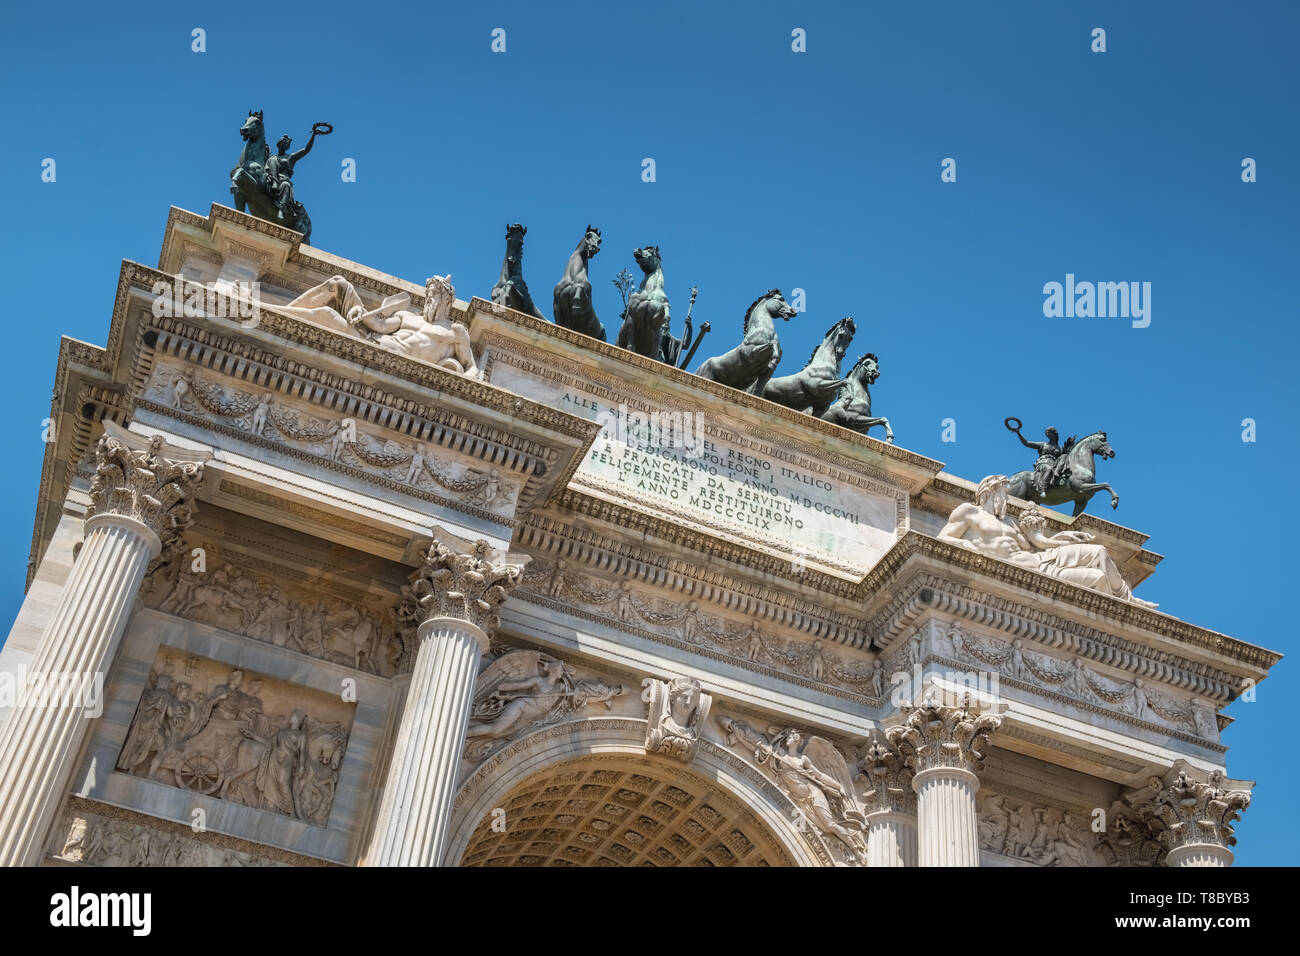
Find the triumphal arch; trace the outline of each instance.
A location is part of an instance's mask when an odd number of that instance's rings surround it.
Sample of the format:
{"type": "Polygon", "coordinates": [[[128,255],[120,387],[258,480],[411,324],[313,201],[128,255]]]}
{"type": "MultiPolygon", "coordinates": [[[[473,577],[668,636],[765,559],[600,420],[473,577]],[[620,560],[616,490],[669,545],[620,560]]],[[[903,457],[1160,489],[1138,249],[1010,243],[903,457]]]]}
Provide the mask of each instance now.
{"type": "MultiPolygon", "coordinates": [[[[0,659],[11,693],[0,734],[0,862],[31,865],[722,865],[877,866],[1226,865],[1252,784],[1226,776],[1223,706],[1263,679],[1279,655],[1177,619],[1133,592],[1160,561],[1139,533],[1087,512],[1072,519],[1019,498],[1040,478],[948,475],[940,462],[862,433],[845,399],[836,418],[799,409],[799,379],[732,388],[744,349],[700,376],[640,351],[667,313],[656,246],[636,251],[648,280],[629,300],[627,349],[539,317],[508,255],[495,301],[457,298],[449,275],[416,284],[311,247],[283,226],[215,205],[207,216],[171,210],[157,267],[123,263],[104,346],[62,340],[24,603],[0,659]]],[[[601,238],[591,226],[556,294],[556,314],[592,320],[584,266],[601,238]]],[[[837,369],[854,324],[841,319],[827,336],[837,369]]],[[[770,292],[745,323],[794,314],[770,292]]],[[[1072,445],[1107,457],[1100,432],[1072,445]]],[[[1055,481],[1053,436],[1041,478],[1055,481]]]]}

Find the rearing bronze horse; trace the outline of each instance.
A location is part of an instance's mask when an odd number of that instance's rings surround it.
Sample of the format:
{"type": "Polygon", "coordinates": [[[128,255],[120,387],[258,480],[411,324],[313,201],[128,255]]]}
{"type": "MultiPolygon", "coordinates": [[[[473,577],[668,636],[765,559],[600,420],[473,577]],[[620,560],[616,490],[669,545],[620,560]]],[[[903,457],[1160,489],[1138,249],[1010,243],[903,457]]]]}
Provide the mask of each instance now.
{"type": "Polygon", "coordinates": [[[491,293],[491,302],[545,319],[534,304],[522,275],[522,248],[527,229],[520,223],[508,224],[506,234],[507,246],[500,276],[491,293]]]}
{"type": "Polygon", "coordinates": [[[766,292],[751,304],[744,318],[742,343],[724,354],[707,359],[695,372],[697,376],[761,396],[778,365],[782,354],[774,320],[778,317],[787,321],[798,313],[785,301],[780,289],[773,289],[766,292]]]}
{"type": "Polygon", "coordinates": [[[853,317],[844,317],[829,329],[820,345],[815,348],[806,366],[797,374],[770,379],[763,392],[763,397],[778,404],[821,417],[826,411],[846,381],[840,377],[840,365],[856,330],[853,317]]]}

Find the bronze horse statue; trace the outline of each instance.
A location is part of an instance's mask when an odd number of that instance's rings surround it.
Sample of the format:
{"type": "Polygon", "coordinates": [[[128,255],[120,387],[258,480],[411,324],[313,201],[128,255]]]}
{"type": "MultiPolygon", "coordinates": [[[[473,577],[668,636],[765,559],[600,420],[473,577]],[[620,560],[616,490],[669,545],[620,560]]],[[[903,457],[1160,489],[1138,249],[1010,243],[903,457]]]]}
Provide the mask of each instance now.
{"type": "Polygon", "coordinates": [[[888,418],[871,416],[871,398],[868,385],[874,384],[880,375],[877,356],[872,353],[866,353],[857,361],[848,374],[835,402],[820,417],[824,420],[864,435],[874,426],[883,426],[886,432],[885,441],[892,444],[895,438],[888,418]]]}
{"type": "Polygon", "coordinates": [[[519,223],[507,224],[506,237],[506,251],[500,275],[491,293],[491,301],[497,304],[544,319],[544,317],[534,304],[522,275],[522,250],[526,227],[519,223]]]}
{"type": "Polygon", "coordinates": [[[695,372],[697,376],[760,396],[779,363],[782,354],[774,320],[780,318],[787,321],[798,313],[785,301],[780,289],[771,289],[754,301],[746,312],[744,318],[742,343],[724,354],[707,359],[695,372]]]}
{"type": "Polygon", "coordinates": [[[267,163],[271,156],[270,149],[266,141],[262,111],[249,111],[247,119],[239,130],[244,143],[237,166],[230,171],[230,186],[234,207],[239,212],[247,211],[256,217],[287,227],[303,234],[305,244],[310,244],[311,221],[301,203],[293,203],[288,209],[282,208],[268,190],[266,179],[267,163]]]}
{"type": "Polygon", "coordinates": [[[662,361],[662,332],[670,324],[670,305],[664,290],[664,279],[658,246],[648,246],[634,250],[634,258],[645,275],[640,286],[629,298],[616,344],[635,353],[662,361]]]}
{"type": "Polygon", "coordinates": [[[1052,505],[1073,501],[1073,517],[1082,514],[1092,496],[1103,489],[1110,493],[1112,509],[1118,507],[1119,497],[1108,483],[1095,481],[1095,455],[1107,461],[1116,455],[1108,442],[1106,432],[1098,431],[1072,443],[1068,441],[1064,454],[1067,460],[1065,480],[1051,485],[1045,494],[1039,494],[1035,486],[1033,470],[1021,470],[1011,477],[1008,491],[1010,495],[1044,505],[1052,505]]]}
{"type": "Polygon", "coordinates": [[[840,377],[840,365],[856,330],[853,317],[844,317],[829,329],[821,343],[814,350],[804,368],[798,373],[771,379],[764,388],[763,397],[778,404],[820,417],[824,414],[846,381],[840,377]]]}
{"type": "Polygon", "coordinates": [[[600,229],[588,224],[585,234],[568,261],[565,271],[553,291],[553,311],[556,324],[606,342],[606,331],[596,314],[592,300],[592,289],[588,274],[589,260],[599,252],[602,239],[600,229]]]}

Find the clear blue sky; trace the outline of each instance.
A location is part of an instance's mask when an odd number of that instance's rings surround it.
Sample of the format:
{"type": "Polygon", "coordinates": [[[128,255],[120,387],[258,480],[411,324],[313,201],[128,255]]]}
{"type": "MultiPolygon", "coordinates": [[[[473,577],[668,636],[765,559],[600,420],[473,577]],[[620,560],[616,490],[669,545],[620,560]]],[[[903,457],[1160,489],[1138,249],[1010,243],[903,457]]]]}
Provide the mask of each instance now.
{"type": "MultiPolygon", "coordinates": [[[[523,267],[535,299],[549,315],[551,289],[588,221],[604,229],[604,249],[592,266],[597,306],[608,328],[617,326],[618,298],[610,280],[640,244],[660,245],[675,316],[682,316],[691,284],[701,287],[695,316],[714,325],[703,356],[735,345],[744,308],[767,287],[806,289],[808,311],[782,330],[789,372],[840,315],[855,315],[859,331],[850,356],[871,350],[882,360],[874,407],[892,420],[899,445],[936,458],[967,479],[1028,466],[1032,459],[1001,426],[1008,414],[1068,433],[1107,429],[1119,456],[1101,471],[1123,496],[1116,520],[1146,532],[1166,560],[1139,592],[1175,616],[1289,653],[1295,644],[1293,503],[1276,490],[1296,475],[1296,300],[1300,6],[1292,2],[606,3],[372,3],[7,6],[0,18],[7,108],[1,164],[10,313],[0,369],[7,395],[9,467],[0,472],[0,509],[10,544],[0,551],[0,617],[12,621],[21,596],[59,334],[104,343],[121,258],[155,264],[169,204],[201,212],[229,198],[227,177],[241,146],[237,131],[250,107],[265,111],[269,139],[288,131],[301,146],[314,120],[335,124],[294,176],[321,248],[412,280],[450,271],[460,297],[488,296],[499,270],[507,221],[529,226],[523,267]],[[1152,282],[1152,323],[1043,317],[1043,284],[1078,279],[1152,282]],[[957,183],[939,182],[944,157],[957,159],[957,183]],[[1241,182],[1242,158],[1258,161],[1258,183],[1241,182]],[[1090,52],[1092,28],[1106,28],[1107,53],[1090,52]],[[942,419],[957,419],[957,442],[940,441],[942,419]],[[206,29],[207,53],[191,52],[192,28],[206,29]],[[807,53],[791,52],[793,28],[807,30],[807,53]],[[506,29],[506,53],[491,53],[491,30],[506,29]],[[57,160],[57,182],[41,182],[43,158],[57,160]],[[343,158],[356,159],[357,182],[340,181],[343,158]],[[644,157],[656,159],[657,183],[641,182],[644,157]],[[1258,441],[1240,440],[1245,417],[1257,421],[1258,441]]],[[[1278,738],[1294,736],[1295,664],[1284,660],[1253,702],[1231,706],[1229,773],[1259,780],[1239,831],[1240,864],[1294,864],[1300,856],[1297,756],[1278,738]]]]}

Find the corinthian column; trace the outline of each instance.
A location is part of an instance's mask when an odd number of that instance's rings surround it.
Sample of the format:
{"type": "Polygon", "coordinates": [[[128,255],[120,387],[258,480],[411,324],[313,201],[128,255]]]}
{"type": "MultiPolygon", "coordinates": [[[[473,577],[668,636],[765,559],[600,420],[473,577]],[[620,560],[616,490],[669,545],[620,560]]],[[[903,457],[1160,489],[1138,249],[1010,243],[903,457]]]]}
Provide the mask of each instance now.
{"type": "Polygon", "coordinates": [[[498,609],[520,578],[526,559],[507,554],[496,561],[484,540],[470,546],[444,534],[440,535],[454,546],[436,540],[405,591],[399,616],[416,643],[410,683],[365,866],[442,866],[458,773],[465,742],[480,658],[487,650],[498,620],[498,609]]]}
{"type": "Polygon", "coordinates": [[[1150,803],[1139,807],[1153,818],[1167,849],[1166,864],[1175,867],[1224,867],[1232,865],[1233,857],[1230,847],[1235,844],[1234,824],[1251,802],[1250,782],[1227,779],[1221,771],[1201,772],[1180,759],[1162,781],[1152,780],[1161,785],[1150,803]]]}
{"type": "Polygon", "coordinates": [[[1002,722],[998,716],[978,714],[971,710],[968,695],[960,706],[927,703],[910,711],[904,725],[886,731],[890,741],[914,772],[912,785],[917,797],[918,839],[918,861],[920,866],[969,867],[979,866],[976,796],[979,786],[977,772],[983,762],[991,735],[1002,722]]]}
{"type": "Polygon", "coordinates": [[[898,751],[886,742],[876,741],[867,750],[859,767],[871,786],[862,800],[868,826],[867,847],[867,867],[912,867],[917,865],[917,800],[912,788],[912,771],[898,751]]]}
{"type": "Polygon", "coordinates": [[[97,468],[89,493],[91,502],[84,528],[84,540],[28,669],[28,698],[19,701],[0,735],[0,865],[34,865],[40,862],[45,836],[68,787],[91,723],[85,710],[91,686],[101,688],[114,660],[137,593],[151,562],[180,543],[180,534],[192,519],[193,498],[207,454],[164,446],[160,437],[149,440],[108,423],[96,451],[97,468]]]}

